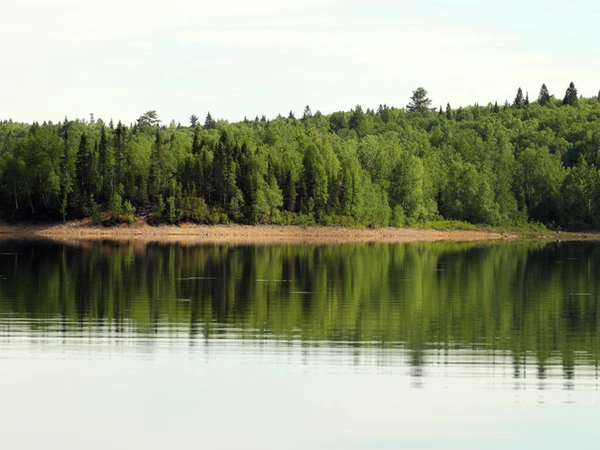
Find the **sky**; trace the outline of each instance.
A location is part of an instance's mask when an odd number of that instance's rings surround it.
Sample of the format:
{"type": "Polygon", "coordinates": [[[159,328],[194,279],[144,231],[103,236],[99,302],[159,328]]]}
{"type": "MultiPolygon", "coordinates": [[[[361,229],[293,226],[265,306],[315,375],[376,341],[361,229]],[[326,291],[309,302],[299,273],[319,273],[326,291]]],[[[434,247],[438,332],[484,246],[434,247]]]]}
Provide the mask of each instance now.
{"type": "Polygon", "coordinates": [[[367,0],[290,0],[104,0],[96,3],[77,0],[22,0],[5,2],[0,9],[0,39],[3,44],[0,65],[0,118],[26,122],[94,117],[131,123],[148,110],[156,110],[161,121],[188,124],[192,113],[203,121],[207,114],[233,122],[265,114],[269,118],[294,112],[299,117],[307,105],[326,114],[355,107],[376,108],[381,104],[405,108],[414,89],[425,86],[434,105],[464,106],[476,103],[513,101],[518,87],[535,99],[543,82],[560,99],[572,80],[582,96],[596,96],[600,88],[600,4],[595,0],[367,0]]]}

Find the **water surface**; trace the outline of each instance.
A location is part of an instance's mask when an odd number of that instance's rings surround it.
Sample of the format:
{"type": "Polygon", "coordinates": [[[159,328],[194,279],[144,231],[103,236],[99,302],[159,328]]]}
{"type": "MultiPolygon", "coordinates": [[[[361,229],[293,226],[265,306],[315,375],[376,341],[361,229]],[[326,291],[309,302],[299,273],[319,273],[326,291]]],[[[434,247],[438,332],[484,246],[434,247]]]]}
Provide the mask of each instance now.
{"type": "Polygon", "coordinates": [[[598,363],[600,354],[599,293],[600,245],[595,243],[541,243],[507,242],[488,244],[432,243],[326,246],[193,246],[100,242],[66,245],[43,241],[10,240],[0,242],[0,424],[6,448],[162,448],[175,445],[220,448],[454,448],[559,447],[600,441],[597,425],[599,396],[598,363]]]}

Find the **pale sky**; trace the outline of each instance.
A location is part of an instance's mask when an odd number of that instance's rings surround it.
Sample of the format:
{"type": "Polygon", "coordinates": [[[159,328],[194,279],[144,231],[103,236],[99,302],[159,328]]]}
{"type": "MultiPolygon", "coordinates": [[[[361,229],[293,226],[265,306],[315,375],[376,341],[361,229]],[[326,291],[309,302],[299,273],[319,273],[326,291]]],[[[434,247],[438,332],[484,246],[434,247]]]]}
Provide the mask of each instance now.
{"type": "Polygon", "coordinates": [[[366,109],[383,104],[404,108],[413,90],[424,85],[436,107],[450,102],[453,107],[513,99],[519,86],[535,100],[542,83],[546,83],[551,93],[561,98],[571,80],[583,96],[597,95],[600,85],[600,4],[595,0],[367,0],[298,1],[276,0],[162,0],[104,0],[96,3],[79,0],[3,0],[0,9],[0,39],[3,45],[0,63],[0,118],[29,122],[34,121],[88,118],[90,113],[107,121],[111,118],[129,123],[148,110],[156,110],[165,124],[173,119],[187,125],[192,113],[203,121],[209,109],[213,117],[236,121],[264,114],[270,118],[293,111],[299,117],[306,105],[327,114],[361,105],[366,109]]]}

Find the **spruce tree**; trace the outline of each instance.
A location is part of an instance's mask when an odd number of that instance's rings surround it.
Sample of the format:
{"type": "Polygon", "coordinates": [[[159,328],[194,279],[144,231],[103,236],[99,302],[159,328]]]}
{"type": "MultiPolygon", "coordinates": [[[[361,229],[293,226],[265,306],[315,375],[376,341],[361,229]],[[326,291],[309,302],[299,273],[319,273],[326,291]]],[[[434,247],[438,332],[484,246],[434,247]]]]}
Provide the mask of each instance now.
{"type": "Polygon", "coordinates": [[[87,136],[87,135],[84,131],[81,136],[77,154],[76,157],[75,172],[75,176],[77,184],[77,189],[76,194],[77,194],[80,206],[82,206],[86,203],[89,196],[93,191],[92,187],[91,158],[87,136]]]}
{"type": "Polygon", "coordinates": [[[545,106],[550,103],[551,99],[548,89],[545,84],[542,84],[538,97],[538,102],[541,106],[545,106]]]}
{"type": "Polygon", "coordinates": [[[523,93],[521,87],[519,87],[514,101],[513,104],[515,107],[519,108],[523,105],[524,101],[523,93]]]}
{"type": "Polygon", "coordinates": [[[102,125],[99,146],[99,158],[100,190],[103,200],[107,200],[110,196],[109,189],[110,180],[109,182],[109,165],[108,144],[106,135],[106,131],[104,125],[102,125]]]}
{"type": "Polygon", "coordinates": [[[577,89],[575,87],[573,82],[572,81],[566,91],[565,96],[563,100],[563,105],[574,105],[577,103],[578,97],[577,89]]]}
{"type": "Polygon", "coordinates": [[[214,129],[216,126],[216,124],[213,118],[212,117],[210,112],[208,112],[205,120],[204,127],[204,128],[209,129],[214,129]]]}
{"type": "Polygon", "coordinates": [[[149,184],[148,188],[149,192],[150,200],[157,201],[162,192],[162,171],[163,149],[162,140],[159,127],[157,127],[156,132],[155,144],[152,150],[150,164],[150,170],[148,184],[149,184]]]}
{"type": "Polygon", "coordinates": [[[445,112],[448,120],[452,120],[453,117],[452,112],[451,106],[450,103],[447,103],[445,112]]]}
{"type": "Polygon", "coordinates": [[[68,132],[69,131],[65,130],[63,136],[63,153],[60,164],[60,174],[61,178],[60,183],[60,205],[59,209],[61,214],[64,222],[66,219],[66,215],[68,203],[68,195],[70,191],[70,187],[68,169],[68,132]]]}
{"type": "Polygon", "coordinates": [[[312,118],[313,116],[311,109],[309,105],[306,105],[306,106],[303,113],[302,122],[304,122],[312,118]]]}
{"type": "Polygon", "coordinates": [[[115,182],[117,186],[124,184],[124,180],[125,156],[124,150],[125,144],[125,128],[123,124],[119,121],[115,130],[114,137],[115,165],[115,182]]]}

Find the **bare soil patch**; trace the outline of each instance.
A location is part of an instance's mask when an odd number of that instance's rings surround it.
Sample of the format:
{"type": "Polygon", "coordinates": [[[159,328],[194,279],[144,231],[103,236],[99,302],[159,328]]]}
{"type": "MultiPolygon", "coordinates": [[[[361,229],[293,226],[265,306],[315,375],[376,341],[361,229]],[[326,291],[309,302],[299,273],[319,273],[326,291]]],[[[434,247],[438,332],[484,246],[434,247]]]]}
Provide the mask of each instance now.
{"type": "Polygon", "coordinates": [[[354,243],[361,242],[381,242],[386,243],[428,241],[482,241],[515,239],[521,236],[514,234],[479,231],[440,231],[434,230],[389,228],[373,229],[363,229],[315,226],[307,227],[293,226],[201,225],[193,224],[150,226],[139,220],[131,225],[121,225],[107,228],[93,225],[87,220],[57,224],[43,225],[0,225],[0,238],[21,237],[41,237],[61,241],[98,240],[138,241],[153,242],[209,243],[228,244],[299,244],[303,243],[322,244],[354,243]]]}

